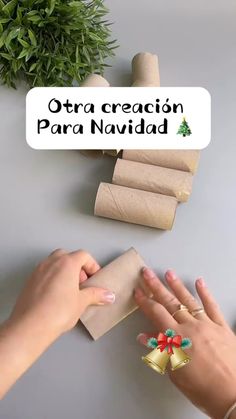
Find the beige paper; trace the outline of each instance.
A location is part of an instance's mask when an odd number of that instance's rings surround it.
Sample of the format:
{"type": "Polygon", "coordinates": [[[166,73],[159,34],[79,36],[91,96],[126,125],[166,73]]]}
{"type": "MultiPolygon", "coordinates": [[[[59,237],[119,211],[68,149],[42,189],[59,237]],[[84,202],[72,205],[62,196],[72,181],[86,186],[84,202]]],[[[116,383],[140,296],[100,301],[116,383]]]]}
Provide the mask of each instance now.
{"type": "Polygon", "coordinates": [[[152,165],[145,164],[137,162],[120,159],[118,158],[114,171],[112,182],[114,184],[161,194],[175,197],[180,202],[186,202],[191,194],[192,188],[192,181],[193,177],[191,173],[152,165]]]}
{"type": "Polygon", "coordinates": [[[86,77],[84,81],[81,83],[80,87],[108,87],[110,86],[108,81],[100,75],[96,74],[90,74],[90,75],[86,77]]]}
{"type": "Polygon", "coordinates": [[[100,183],[95,204],[95,215],[108,218],[131,223],[167,230],[171,229],[174,221],[177,204],[176,198],[135,189],[125,187],[106,183],[100,183]]]}
{"type": "Polygon", "coordinates": [[[121,150],[117,150],[113,149],[111,150],[81,150],[81,153],[87,157],[89,157],[96,158],[101,157],[105,154],[110,156],[115,157],[118,155],[121,150]]]}
{"type": "Polygon", "coordinates": [[[119,257],[96,273],[93,277],[84,282],[82,287],[90,287],[92,286],[106,288],[114,292],[116,297],[115,303],[112,305],[96,306],[90,306],[82,316],[81,320],[95,341],[134,311],[137,307],[133,297],[134,288],[142,284],[141,270],[146,265],[135,249],[131,248],[119,257]]]}
{"type": "Polygon", "coordinates": [[[132,76],[133,80],[132,87],[160,87],[160,81],[159,68],[158,59],[157,55],[146,52],[143,53],[139,53],[133,58],[132,63],[132,76]]]}
{"type": "Polygon", "coordinates": [[[196,171],[198,166],[200,155],[200,150],[123,150],[123,159],[145,163],[178,170],[186,171],[190,172],[194,174],[196,171]]]}

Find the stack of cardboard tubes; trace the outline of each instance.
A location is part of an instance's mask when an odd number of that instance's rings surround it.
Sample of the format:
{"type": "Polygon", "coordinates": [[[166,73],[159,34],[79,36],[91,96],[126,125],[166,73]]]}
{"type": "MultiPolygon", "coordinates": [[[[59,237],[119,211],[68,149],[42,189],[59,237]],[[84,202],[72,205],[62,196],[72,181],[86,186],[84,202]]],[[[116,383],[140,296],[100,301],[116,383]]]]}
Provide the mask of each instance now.
{"type": "MultiPolygon", "coordinates": [[[[87,153],[106,153],[114,156],[122,154],[122,158],[117,159],[111,183],[100,183],[97,194],[94,213],[98,216],[141,225],[167,230],[171,230],[174,222],[178,202],[186,202],[189,198],[192,191],[193,176],[197,170],[199,159],[199,150],[122,150],[99,150],[87,153]]],[[[159,87],[160,83],[158,57],[150,53],[139,53],[132,59],[132,87],[159,87]]],[[[108,81],[100,75],[92,74],[80,86],[85,87],[109,87],[108,81]]]]}

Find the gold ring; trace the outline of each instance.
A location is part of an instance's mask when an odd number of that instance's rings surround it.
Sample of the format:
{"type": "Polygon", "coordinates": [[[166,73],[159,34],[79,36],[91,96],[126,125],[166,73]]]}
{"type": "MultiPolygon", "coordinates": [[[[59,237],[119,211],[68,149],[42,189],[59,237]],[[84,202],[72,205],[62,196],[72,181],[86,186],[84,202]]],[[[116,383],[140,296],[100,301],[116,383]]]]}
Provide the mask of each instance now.
{"type": "Polygon", "coordinates": [[[178,309],[172,314],[172,317],[174,317],[178,312],[183,311],[189,311],[187,307],[185,305],[181,304],[180,304],[178,309]]]}
{"type": "Polygon", "coordinates": [[[205,313],[205,312],[204,308],[200,307],[198,308],[193,310],[189,313],[194,317],[196,317],[198,314],[205,313]]]}

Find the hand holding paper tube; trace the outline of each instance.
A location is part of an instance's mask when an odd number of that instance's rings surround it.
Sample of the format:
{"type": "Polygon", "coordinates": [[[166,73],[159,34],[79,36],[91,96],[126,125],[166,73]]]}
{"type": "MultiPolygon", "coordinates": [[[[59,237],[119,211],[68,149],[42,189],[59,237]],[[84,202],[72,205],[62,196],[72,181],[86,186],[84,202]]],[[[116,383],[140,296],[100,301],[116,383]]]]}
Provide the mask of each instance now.
{"type": "Polygon", "coordinates": [[[94,286],[95,287],[108,287],[113,291],[116,296],[116,300],[114,304],[109,306],[108,310],[106,306],[101,307],[95,306],[90,306],[81,317],[81,321],[95,340],[97,339],[107,332],[114,326],[138,308],[133,296],[134,288],[140,284],[144,289],[141,272],[145,264],[141,257],[133,247],[127,251],[100,270],[92,277],[83,283],[82,288],[94,286]]]}

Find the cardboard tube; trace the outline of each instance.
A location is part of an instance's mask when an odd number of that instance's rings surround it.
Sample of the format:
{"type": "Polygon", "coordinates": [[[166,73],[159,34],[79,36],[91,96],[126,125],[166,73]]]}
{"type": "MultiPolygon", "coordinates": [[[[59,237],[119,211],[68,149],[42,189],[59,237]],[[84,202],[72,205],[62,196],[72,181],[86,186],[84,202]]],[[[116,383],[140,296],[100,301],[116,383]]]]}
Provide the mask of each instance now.
{"type": "Polygon", "coordinates": [[[95,159],[99,158],[103,156],[103,154],[102,150],[80,150],[80,153],[86,157],[92,158],[95,159]]]}
{"type": "Polygon", "coordinates": [[[128,160],[140,162],[159,166],[179,170],[190,172],[194,174],[196,171],[198,166],[200,155],[200,150],[123,150],[123,159],[128,160]]]}
{"type": "Polygon", "coordinates": [[[171,229],[174,221],[177,204],[176,198],[144,191],[106,183],[100,183],[95,204],[95,215],[108,218],[131,223],[167,230],[171,229]]]}
{"type": "Polygon", "coordinates": [[[159,67],[157,55],[146,52],[142,53],[135,55],[132,61],[132,74],[133,82],[132,87],[159,87],[160,85],[159,67]]]}
{"type": "Polygon", "coordinates": [[[103,153],[106,154],[110,155],[111,156],[116,157],[119,153],[121,150],[119,149],[113,149],[109,150],[103,150],[103,153]]]}
{"type": "Polygon", "coordinates": [[[112,182],[114,184],[161,194],[175,197],[180,202],[186,202],[191,194],[192,188],[192,181],[193,177],[191,173],[155,166],[127,160],[118,159],[114,171],[112,182]]]}
{"type": "Polygon", "coordinates": [[[119,257],[103,268],[81,285],[81,288],[92,287],[100,287],[108,289],[115,293],[116,299],[114,304],[101,306],[90,306],[81,317],[82,322],[92,336],[94,340],[98,339],[135,310],[138,308],[133,297],[134,288],[139,285],[143,286],[142,283],[141,271],[145,264],[141,257],[133,247],[119,257]]]}
{"type": "MultiPolygon", "coordinates": [[[[110,86],[108,81],[100,75],[96,74],[89,74],[91,75],[87,76],[85,80],[81,83],[80,87],[108,87],[110,86]]],[[[104,154],[117,155],[120,150],[84,150],[80,152],[85,156],[95,158],[100,157],[104,154]]]]}
{"type": "Polygon", "coordinates": [[[81,83],[80,87],[108,87],[110,86],[108,81],[100,75],[96,74],[90,74],[90,75],[86,77],[84,81],[81,83]]]}
{"type": "Polygon", "coordinates": [[[81,150],[81,154],[82,154],[87,157],[97,158],[101,157],[105,154],[110,156],[115,157],[118,155],[121,150],[81,150]]]}

